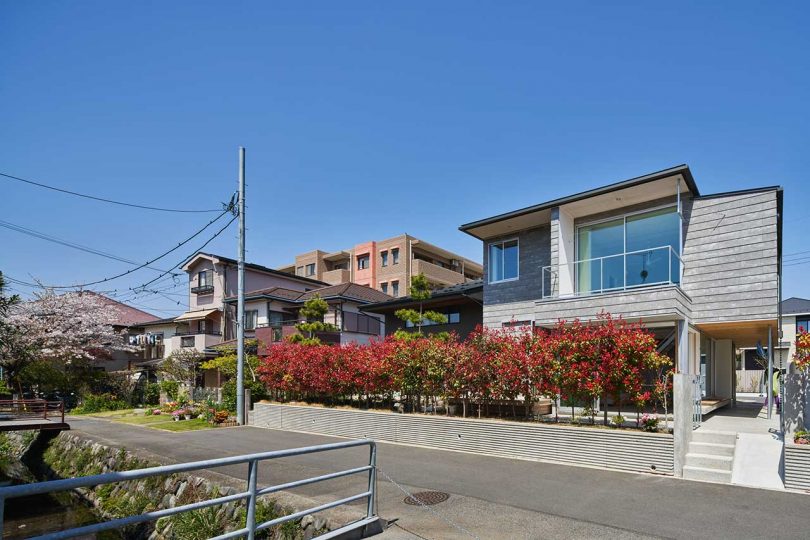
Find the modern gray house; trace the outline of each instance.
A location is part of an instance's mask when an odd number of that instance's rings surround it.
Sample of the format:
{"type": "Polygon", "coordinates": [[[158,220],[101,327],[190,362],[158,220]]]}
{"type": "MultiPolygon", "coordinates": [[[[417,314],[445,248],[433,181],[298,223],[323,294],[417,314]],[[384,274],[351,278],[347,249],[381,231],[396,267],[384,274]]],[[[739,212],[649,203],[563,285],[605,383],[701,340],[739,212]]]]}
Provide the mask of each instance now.
{"type": "Polygon", "coordinates": [[[778,342],[781,264],[782,188],[775,186],[712,194],[701,193],[688,166],[682,165],[466,224],[459,229],[484,242],[483,323],[489,327],[528,325],[549,327],[561,320],[592,320],[603,310],[629,320],[641,320],[658,335],[661,347],[675,358],[678,372],[702,375],[702,392],[706,411],[728,404],[735,394],[735,350],[778,342]]]}

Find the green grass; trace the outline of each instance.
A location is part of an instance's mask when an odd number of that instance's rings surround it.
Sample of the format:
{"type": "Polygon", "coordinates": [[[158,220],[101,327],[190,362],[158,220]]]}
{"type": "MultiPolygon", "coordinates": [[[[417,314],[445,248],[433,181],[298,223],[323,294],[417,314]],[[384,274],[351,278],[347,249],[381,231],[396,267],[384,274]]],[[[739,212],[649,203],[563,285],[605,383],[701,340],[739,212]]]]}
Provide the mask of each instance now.
{"type": "Polygon", "coordinates": [[[193,420],[171,421],[164,423],[148,425],[152,428],[175,432],[188,431],[193,431],[207,429],[213,429],[213,426],[203,419],[191,419],[193,420]]]}
{"type": "Polygon", "coordinates": [[[186,420],[174,421],[170,414],[150,415],[146,415],[142,413],[136,413],[131,409],[125,410],[94,413],[88,416],[97,417],[116,422],[135,425],[172,432],[193,431],[205,429],[210,429],[214,427],[205,420],[196,418],[191,420],[186,420]]]}
{"type": "Polygon", "coordinates": [[[133,415],[118,417],[112,417],[111,419],[118,422],[141,425],[147,425],[160,423],[173,422],[172,416],[167,414],[163,414],[159,415],[133,415]]]}
{"type": "Polygon", "coordinates": [[[119,410],[88,413],[69,413],[72,414],[88,416],[104,418],[112,418],[121,416],[132,415],[134,410],[135,409],[123,409],[119,410]]]}

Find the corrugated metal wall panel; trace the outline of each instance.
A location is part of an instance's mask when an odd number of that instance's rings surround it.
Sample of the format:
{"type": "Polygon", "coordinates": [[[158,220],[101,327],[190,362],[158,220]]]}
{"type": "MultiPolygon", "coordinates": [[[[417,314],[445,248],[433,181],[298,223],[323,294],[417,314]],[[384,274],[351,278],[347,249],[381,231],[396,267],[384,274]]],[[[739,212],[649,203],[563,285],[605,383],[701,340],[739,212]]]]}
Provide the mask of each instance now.
{"type": "Polygon", "coordinates": [[[792,444],[786,444],[784,459],[785,487],[791,489],[810,490],[810,447],[806,447],[792,444]]]}
{"type": "Polygon", "coordinates": [[[267,404],[255,404],[254,409],[255,426],[355,438],[371,438],[376,440],[456,451],[479,453],[503,457],[551,461],[643,472],[655,471],[661,473],[672,474],[674,470],[674,445],[673,436],[621,430],[503,422],[498,421],[405,415],[394,413],[373,412],[267,404]]]}

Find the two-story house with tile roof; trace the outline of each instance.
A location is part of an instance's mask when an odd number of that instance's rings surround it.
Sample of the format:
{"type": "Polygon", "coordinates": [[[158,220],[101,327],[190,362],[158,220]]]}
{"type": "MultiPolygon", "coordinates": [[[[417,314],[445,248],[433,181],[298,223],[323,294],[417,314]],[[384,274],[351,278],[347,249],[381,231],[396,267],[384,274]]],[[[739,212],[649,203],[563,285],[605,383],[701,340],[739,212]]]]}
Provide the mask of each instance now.
{"type": "Polygon", "coordinates": [[[658,335],[661,349],[671,354],[679,372],[701,374],[705,400],[719,407],[733,399],[735,390],[735,349],[778,340],[781,269],[782,189],[775,186],[712,194],[701,193],[688,166],[682,165],[465,224],[459,229],[483,241],[485,271],[483,321],[489,327],[519,324],[550,327],[560,320],[592,320],[603,310],[630,320],[641,320],[658,335]]]}

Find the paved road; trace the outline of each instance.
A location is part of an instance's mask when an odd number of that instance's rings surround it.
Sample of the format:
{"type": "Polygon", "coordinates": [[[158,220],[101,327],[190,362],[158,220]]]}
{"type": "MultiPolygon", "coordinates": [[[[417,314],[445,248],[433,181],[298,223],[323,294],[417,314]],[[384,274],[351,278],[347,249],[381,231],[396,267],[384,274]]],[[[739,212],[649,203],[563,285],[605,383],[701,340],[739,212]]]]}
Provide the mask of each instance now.
{"type": "MultiPolygon", "coordinates": [[[[401,538],[470,538],[461,528],[480,538],[638,538],[646,537],[685,538],[807,538],[805,521],[810,504],[808,495],[687,481],[653,475],[625,473],[427,449],[382,443],[379,447],[378,463],[381,469],[408,490],[436,490],[453,494],[449,501],[432,507],[443,519],[421,508],[402,504],[403,495],[394,485],[380,477],[379,514],[387,519],[399,518],[401,538]],[[446,523],[447,518],[459,527],[446,523]]],[[[89,418],[70,418],[72,428],[114,445],[143,449],[176,462],[311,445],[341,440],[330,437],[248,427],[173,433],[89,418]]],[[[260,483],[277,483],[356,466],[367,460],[367,450],[349,450],[286,459],[260,468],[260,483]]],[[[299,493],[322,501],[361,490],[362,480],[347,478],[301,489],[299,493]]],[[[244,468],[222,470],[235,478],[244,478],[244,468]]]]}

